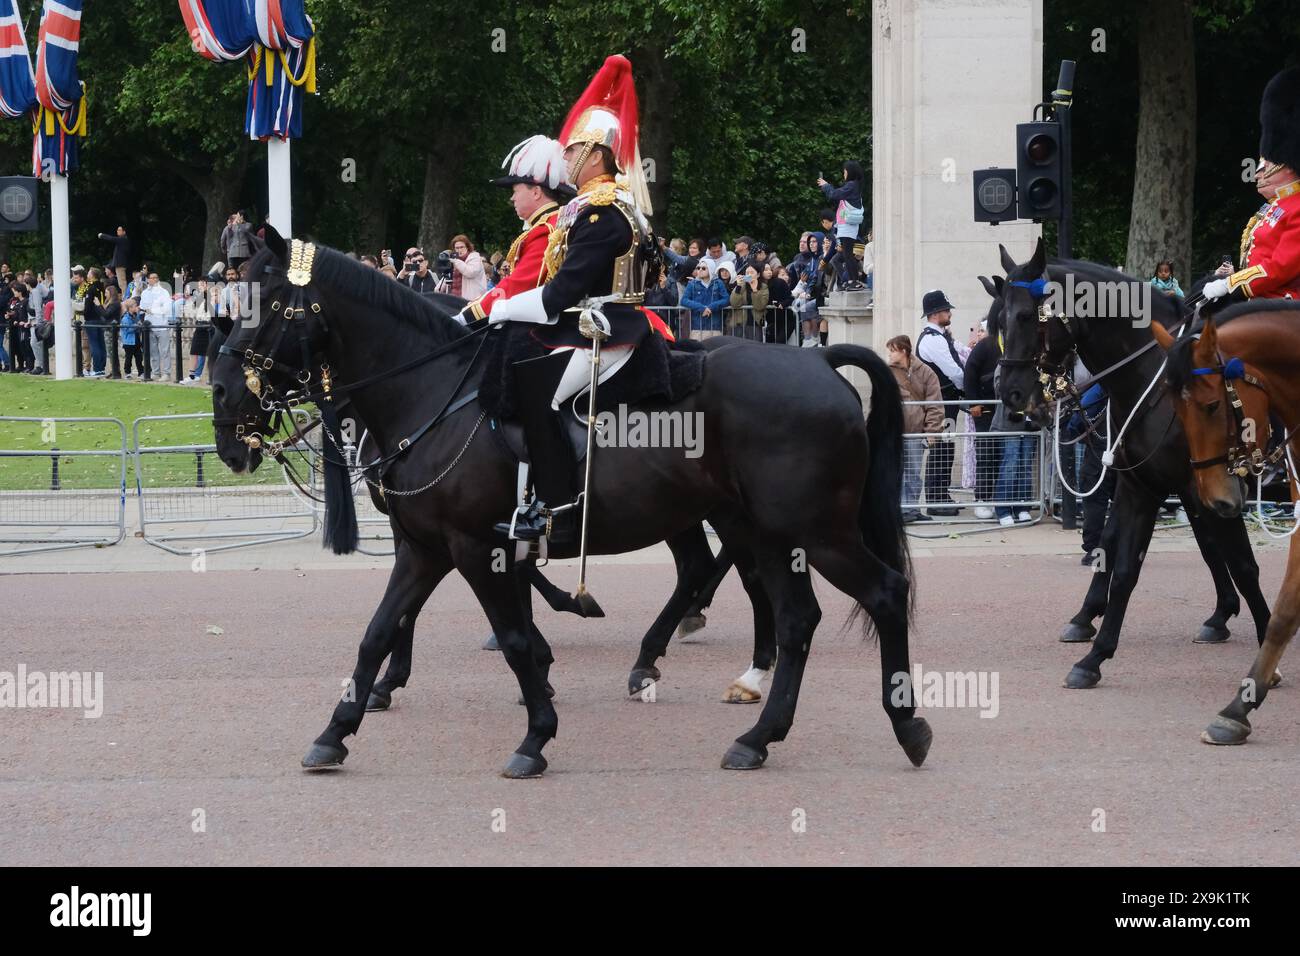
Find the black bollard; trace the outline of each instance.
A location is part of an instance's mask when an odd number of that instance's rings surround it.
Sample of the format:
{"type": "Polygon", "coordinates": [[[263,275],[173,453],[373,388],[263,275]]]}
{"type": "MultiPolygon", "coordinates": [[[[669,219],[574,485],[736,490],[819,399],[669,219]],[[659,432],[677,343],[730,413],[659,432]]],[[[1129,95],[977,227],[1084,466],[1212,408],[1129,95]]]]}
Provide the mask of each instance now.
{"type": "Polygon", "coordinates": [[[59,472],[59,459],[57,446],[51,448],[51,456],[52,466],[50,491],[58,491],[61,487],[59,472]]]}
{"type": "Polygon", "coordinates": [[[173,380],[178,383],[183,381],[185,377],[185,373],[183,365],[184,361],[184,357],[182,353],[183,327],[180,321],[174,326],[175,332],[174,352],[175,354],[175,375],[173,380]]]}
{"type": "Polygon", "coordinates": [[[111,378],[118,379],[122,378],[119,351],[119,323],[113,322],[110,326],[111,350],[111,378]]]}
{"type": "Polygon", "coordinates": [[[195,451],[196,461],[196,487],[201,488],[205,487],[205,481],[203,467],[203,451],[195,451]]]}
{"type": "Polygon", "coordinates": [[[84,365],[82,348],[84,332],[82,323],[77,321],[74,325],[74,343],[75,371],[77,377],[81,377],[84,371],[84,365]]]}
{"type": "Polygon", "coordinates": [[[151,356],[151,339],[150,332],[151,326],[147,319],[139,327],[139,331],[137,337],[137,342],[141,341],[142,335],[143,361],[143,371],[142,378],[145,382],[151,380],[152,361],[151,356]]]}

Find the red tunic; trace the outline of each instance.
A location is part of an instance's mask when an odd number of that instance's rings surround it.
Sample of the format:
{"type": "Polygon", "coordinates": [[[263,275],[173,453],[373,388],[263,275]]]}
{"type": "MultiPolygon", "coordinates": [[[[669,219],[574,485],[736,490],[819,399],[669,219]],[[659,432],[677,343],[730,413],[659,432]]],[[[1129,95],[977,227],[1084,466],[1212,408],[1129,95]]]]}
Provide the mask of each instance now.
{"type": "Polygon", "coordinates": [[[1233,291],[1240,289],[1247,298],[1300,298],[1300,180],[1279,188],[1275,198],[1252,219],[1243,237],[1242,258],[1243,268],[1229,277],[1229,288],[1233,291]]]}
{"type": "Polygon", "coordinates": [[[510,273],[493,288],[468,306],[475,319],[482,319],[490,315],[493,304],[497,299],[506,298],[542,285],[545,279],[544,254],[557,219],[559,208],[554,202],[548,202],[534,212],[527,222],[525,230],[515,241],[507,255],[507,260],[511,265],[510,273]]]}

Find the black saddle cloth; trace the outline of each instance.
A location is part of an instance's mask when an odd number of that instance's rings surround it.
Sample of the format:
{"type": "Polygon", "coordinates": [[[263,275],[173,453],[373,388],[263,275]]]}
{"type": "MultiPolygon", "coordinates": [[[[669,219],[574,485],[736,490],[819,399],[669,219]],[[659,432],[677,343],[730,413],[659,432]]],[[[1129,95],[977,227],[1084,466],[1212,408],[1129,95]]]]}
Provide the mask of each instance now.
{"type": "MultiPolygon", "coordinates": [[[[598,406],[600,410],[614,409],[620,404],[631,405],[652,402],[671,404],[681,400],[700,387],[704,374],[706,352],[693,342],[670,348],[668,342],[657,334],[645,335],[625,365],[598,387],[598,406]]],[[[529,334],[531,330],[523,323],[506,323],[505,329],[487,331],[485,371],[479,390],[480,403],[491,417],[507,420],[514,419],[518,401],[512,367],[513,363],[544,355],[548,350],[529,334]]]]}

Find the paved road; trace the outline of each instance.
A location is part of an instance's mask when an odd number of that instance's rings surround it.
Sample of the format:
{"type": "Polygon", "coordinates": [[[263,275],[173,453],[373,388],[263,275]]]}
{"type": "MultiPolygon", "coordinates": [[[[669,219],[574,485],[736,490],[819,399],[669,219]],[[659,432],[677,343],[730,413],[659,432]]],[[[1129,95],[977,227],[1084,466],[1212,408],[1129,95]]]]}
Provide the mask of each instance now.
{"type": "MultiPolygon", "coordinates": [[[[591,622],[545,612],[540,624],[555,648],[560,735],[546,750],[552,767],[543,780],[506,781],[496,774],[525,729],[513,679],[500,656],[478,650],[484,621],[462,581],[449,579],[433,598],[417,629],[414,680],[390,713],[368,715],[342,773],[304,775],[297,761],[327,720],[385,576],[377,570],[166,571],[0,577],[6,619],[0,670],[103,670],[106,713],[96,720],[69,711],[0,708],[0,855],[3,861],[48,864],[422,863],[897,864],[1294,864],[1300,853],[1300,694],[1293,680],[1270,698],[1249,746],[1218,750],[1198,743],[1199,730],[1227,700],[1254,652],[1245,626],[1223,647],[1189,643],[1209,604],[1188,594],[1210,583],[1194,554],[1153,554],[1118,654],[1098,690],[1066,692],[1059,683],[1080,650],[1053,639],[1086,584],[1074,554],[1013,555],[978,550],[919,558],[921,598],[912,658],[926,669],[997,671],[999,714],[986,720],[974,709],[925,711],[937,737],[925,768],[914,770],[895,743],[877,699],[879,661],[875,646],[839,629],[849,602],[819,581],[823,610],[794,731],[759,772],[740,774],[717,769],[723,750],[758,716],[755,708],[719,703],[720,691],[749,663],[749,611],[734,577],[723,586],[701,643],[673,645],[654,703],[628,702],[620,694],[638,638],[668,591],[672,570],[660,560],[599,566],[593,588],[611,617],[591,622]],[[40,618],[12,615],[17,587],[42,593],[40,618]]],[[[1276,592],[1282,561],[1264,556],[1266,594],[1276,592]]]]}

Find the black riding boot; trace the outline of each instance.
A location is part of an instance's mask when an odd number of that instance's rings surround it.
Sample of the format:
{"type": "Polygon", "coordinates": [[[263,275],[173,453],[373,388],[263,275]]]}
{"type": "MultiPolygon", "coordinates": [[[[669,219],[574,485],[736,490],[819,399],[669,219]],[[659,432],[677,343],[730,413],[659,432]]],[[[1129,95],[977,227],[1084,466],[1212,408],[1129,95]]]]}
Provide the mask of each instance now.
{"type": "MultiPolygon", "coordinates": [[[[576,540],[578,507],[571,507],[552,515],[551,509],[574,503],[580,489],[576,488],[574,454],[558,413],[550,405],[572,353],[565,351],[517,363],[514,367],[518,396],[518,417],[523,426],[529,455],[533,499],[528,508],[514,515],[514,538],[527,541],[538,540],[545,535],[553,545],[569,544],[576,540]]],[[[512,525],[508,521],[496,525],[496,531],[510,535],[512,525]]]]}

